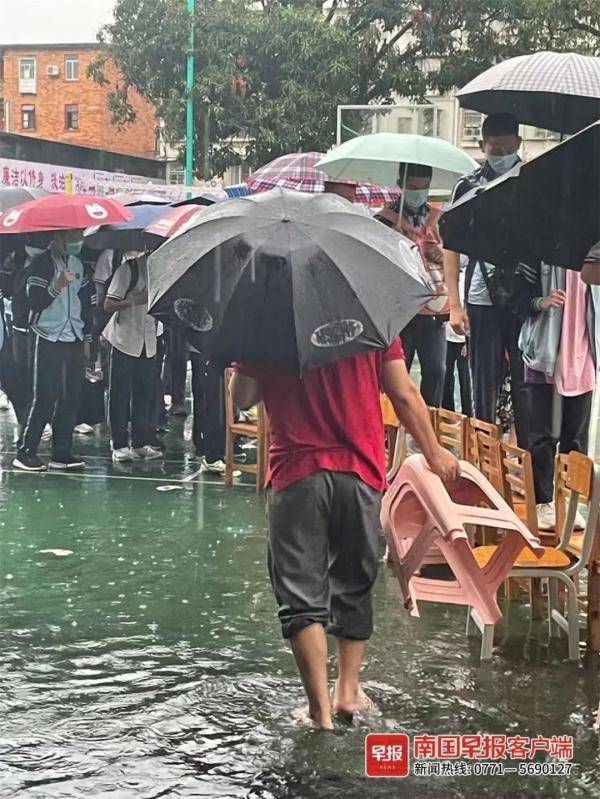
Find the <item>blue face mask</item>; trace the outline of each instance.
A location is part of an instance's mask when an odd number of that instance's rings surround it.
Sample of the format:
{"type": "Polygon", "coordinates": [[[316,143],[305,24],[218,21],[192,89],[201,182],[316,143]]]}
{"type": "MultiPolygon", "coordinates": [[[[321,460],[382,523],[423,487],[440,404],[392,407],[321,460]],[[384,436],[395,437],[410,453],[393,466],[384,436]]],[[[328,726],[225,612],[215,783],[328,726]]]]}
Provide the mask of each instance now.
{"type": "Polygon", "coordinates": [[[66,245],[66,251],[67,255],[72,256],[76,256],[80,254],[83,246],[83,240],[79,241],[71,242],[66,245]]]}
{"type": "Polygon", "coordinates": [[[418,209],[427,203],[429,195],[429,189],[406,189],[404,192],[404,199],[405,205],[413,209],[418,209]]]}
{"type": "Polygon", "coordinates": [[[487,160],[490,166],[496,174],[500,175],[504,174],[516,165],[519,159],[518,154],[513,154],[498,156],[500,155],[488,155],[487,160]]]}

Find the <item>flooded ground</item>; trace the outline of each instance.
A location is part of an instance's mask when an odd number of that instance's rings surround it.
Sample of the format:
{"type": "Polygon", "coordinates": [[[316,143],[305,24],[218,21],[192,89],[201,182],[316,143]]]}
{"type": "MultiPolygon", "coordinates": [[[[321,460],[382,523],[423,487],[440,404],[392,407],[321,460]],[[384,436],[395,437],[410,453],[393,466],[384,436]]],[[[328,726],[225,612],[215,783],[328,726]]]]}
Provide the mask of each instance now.
{"type": "Polygon", "coordinates": [[[395,577],[383,568],[376,589],[377,626],[364,673],[367,688],[384,714],[373,726],[341,727],[332,735],[296,727],[289,713],[302,700],[293,662],[280,634],[265,568],[265,524],[263,503],[248,485],[227,490],[218,479],[181,481],[195,471],[178,443],[166,464],[128,464],[117,470],[104,455],[107,437],[82,442],[90,465],[86,476],[32,475],[12,473],[7,422],[0,493],[0,796],[136,799],[163,797],[221,797],[229,799],[340,799],[532,797],[598,797],[600,772],[597,734],[591,729],[598,700],[598,658],[570,665],[564,638],[549,645],[545,624],[528,621],[527,607],[511,604],[507,625],[498,628],[496,650],[491,665],[479,665],[477,642],[465,640],[462,609],[425,605],[421,620],[412,620],[401,607],[395,577]],[[492,778],[369,780],[363,777],[364,737],[367,731],[575,735],[576,765],[571,778],[492,778]],[[71,551],[71,555],[41,554],[44,548],[71,551]],[[164,485],[178,485],[174,491],[158,491],[164,485]]]}

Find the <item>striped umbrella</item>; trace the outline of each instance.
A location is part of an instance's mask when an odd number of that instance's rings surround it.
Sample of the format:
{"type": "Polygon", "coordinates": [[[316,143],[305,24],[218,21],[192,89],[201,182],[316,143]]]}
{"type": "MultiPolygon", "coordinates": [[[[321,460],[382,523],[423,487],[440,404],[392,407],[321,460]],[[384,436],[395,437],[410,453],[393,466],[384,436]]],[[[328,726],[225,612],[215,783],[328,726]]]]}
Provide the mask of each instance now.
{"type": "MultiPolygon", "coordinates": [[[[257,170],[247,179],[246,183],[252,192],[261,192],[270,190],[277,187],[292,190],[313,193],[319,193],[325,191],[325,181],[330,179],[325,172],[314,168],[318,161],[324,158],[324,154],[316,151],[306,153],[295,153],[281,156],[257,170]]],[[[353,181],[337,181],[346,182],[356,186],[356,202],[368,205],[381,205],[397,200],[400,194],[399,190],[393,187],[383,186],[367,183],[361,183],[357,184],[353,181]]]]}
{"type": "Polygon", "coordinates": [[[600,58],[571,53],[538,52],[532,55],[516,57],[495,65],[474,79],[458,92],[460,106],[488,114],[506,112],[513,114],[520,123],[572,135],[600,118],[600,58]]]}

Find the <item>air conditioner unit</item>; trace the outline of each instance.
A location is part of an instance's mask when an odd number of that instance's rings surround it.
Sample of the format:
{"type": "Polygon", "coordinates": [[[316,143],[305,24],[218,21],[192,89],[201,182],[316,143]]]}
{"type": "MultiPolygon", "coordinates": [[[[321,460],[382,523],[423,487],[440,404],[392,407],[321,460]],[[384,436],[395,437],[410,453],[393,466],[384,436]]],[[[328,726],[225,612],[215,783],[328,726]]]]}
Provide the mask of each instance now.
{"type": "Polygon", "coordinates": [[[53,65],[49,65],[48,67],[47,65],[47,75],[51,77],[56,77],[60,75],[60,68],[57,66],[53,65]]]}

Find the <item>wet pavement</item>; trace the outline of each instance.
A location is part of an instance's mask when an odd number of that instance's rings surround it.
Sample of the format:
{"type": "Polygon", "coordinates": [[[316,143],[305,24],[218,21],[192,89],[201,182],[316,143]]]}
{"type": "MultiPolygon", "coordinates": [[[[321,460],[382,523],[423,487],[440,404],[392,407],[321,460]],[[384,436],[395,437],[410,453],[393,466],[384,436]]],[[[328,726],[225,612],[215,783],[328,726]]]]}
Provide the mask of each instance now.
{"type": "Polygon", "coordinates": [[[85,476],[20,474],[10,471],[10,426],[5,419],[3,466],[0,494],[0,796],[139,799],[162,797],[224,797],[231,799],[360,799],[402,797],[438,799],[498,797],[598,797],[598,737],[591,727],[598,700],[598,657],[570,665],[564,638],[549,644],[545,624],[529,622],[526,605],[510,604],[507,624],[498,627],[492,664],[480,666],[477,642],[464,638],[464,612],[459,608],[425,605],[420,620],[411,619],[401,606],[396,578],[384,567],[375,594],[377,628],[363,673],[367,690],[379,705],[383,718],[326,734],[297,726],[289,716],[302,697],[292,658],[280,634],[266,573],[264,505],[249,483],[227,490],[218,478],[193,477],[198,465],[190,461],[179,428],[172,436],[166,463],[112,465],[107,457],[107,435],[81,440],[90,465],[85,476]],[[494,733],[530,736],[575,735],[575,765],[571,778],[484,778],[369,780],[363,777],[364,737],[368,731],[423,733],[494,733]],[[43,549],[72,551],[72,555],[41,553],[43,549]]]}

